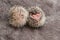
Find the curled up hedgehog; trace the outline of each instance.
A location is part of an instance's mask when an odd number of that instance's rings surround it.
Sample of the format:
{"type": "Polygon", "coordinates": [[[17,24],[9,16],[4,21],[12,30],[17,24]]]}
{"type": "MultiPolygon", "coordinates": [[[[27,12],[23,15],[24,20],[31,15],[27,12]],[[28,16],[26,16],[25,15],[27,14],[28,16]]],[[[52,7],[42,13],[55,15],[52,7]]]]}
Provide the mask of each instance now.
{"type": "Polygon", "coordinates": [[[18,5],[14,5],[16,6],[11,7],[9,11],[10,14],[9,19],[9,24],[15,27],[23,27],[26,23],[28,16],[28,11],[23,7],[18,5]]]}
{"type": "Polygon", "coordinates": [[[28,9],[29,13],[28,24],[29,26],[34,27],[40,27],[44,25],[46,20],[46,18],[45,14],[42,9],[37,6],[32,6],[32,7],[28,9]]]}

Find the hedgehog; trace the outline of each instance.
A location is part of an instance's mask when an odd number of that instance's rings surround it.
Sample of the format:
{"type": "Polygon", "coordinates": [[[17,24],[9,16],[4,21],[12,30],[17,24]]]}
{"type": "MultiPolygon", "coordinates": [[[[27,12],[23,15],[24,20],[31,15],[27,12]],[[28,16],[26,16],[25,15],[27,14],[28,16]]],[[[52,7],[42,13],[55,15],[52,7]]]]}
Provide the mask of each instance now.
{"type": "Polygon", "coordinates": [[[16,6],[11,7],[9,11],[10,16],[9,17],[9,24],[13,26],[14,27],[22,27],[26,24],[29,13],[28,12],[24,7],[19,5],[14,5],[16,6]]]}
{"type": "Polygon", "coordinates": [[[41,27],[45,24],[46,18],[44,11],[39,7],[37,6],[33,6],[29,8],[28,7],[29,15],[28,22],[27,22],[30,27],[41,27]]]}

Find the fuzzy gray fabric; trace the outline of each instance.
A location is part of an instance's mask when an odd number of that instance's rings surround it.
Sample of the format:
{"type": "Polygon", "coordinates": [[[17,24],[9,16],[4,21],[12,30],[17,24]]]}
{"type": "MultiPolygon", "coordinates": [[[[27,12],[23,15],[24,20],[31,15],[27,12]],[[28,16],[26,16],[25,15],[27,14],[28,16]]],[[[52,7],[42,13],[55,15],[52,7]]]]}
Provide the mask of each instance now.
{"type": "Polygon", "coordinates": [[[0,0],[0,40],[60,40],[60,0],[0,0]],[[7,19],[9,15],[8,11],[10,10],[8,9],[14,5],[21,5],[27,8],[31,6],[35,6],[36,5],[42,8],[42,9],[45,13],[47,18],[45,25],[41,28],[33,29],[34,28],[29,28],[29,26],[22,28],[15,28],[11,27],[8,23],[8,19],[7,19]]]}

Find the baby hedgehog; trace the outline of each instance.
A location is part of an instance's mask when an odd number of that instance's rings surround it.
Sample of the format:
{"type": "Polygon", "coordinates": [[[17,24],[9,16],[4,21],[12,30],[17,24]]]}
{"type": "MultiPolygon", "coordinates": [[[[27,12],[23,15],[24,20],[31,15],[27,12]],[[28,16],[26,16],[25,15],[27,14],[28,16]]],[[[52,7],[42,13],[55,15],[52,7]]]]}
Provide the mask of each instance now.
{"type": "Polygon", "coordinates": [[[42,9],[36,6],[32,7],[28,9],[29,13],[28,24],[29,26],[34,27],[39,27],[43,26],[46,20],[45,14],[44,13],[42,9]]]}
{"type": "Polygon", "coordinates": [[[11,7],[9,11],[10,14],[9,19],[9,24],[15,27],[23,27],[26,23],[28,16],[28,11],[23,7],[18,5],[14,5],[16,6],[11,7]]]}

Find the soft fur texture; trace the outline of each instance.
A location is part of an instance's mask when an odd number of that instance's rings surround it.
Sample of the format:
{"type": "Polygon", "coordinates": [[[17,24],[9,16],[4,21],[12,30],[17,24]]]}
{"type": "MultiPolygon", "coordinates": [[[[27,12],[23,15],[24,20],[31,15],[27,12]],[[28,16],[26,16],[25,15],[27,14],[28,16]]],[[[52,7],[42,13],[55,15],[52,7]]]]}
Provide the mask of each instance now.
{"type": "Polygon", "coordinates": [[[0,0],[0,40],[60,40],[60,0],[0,0]],[[8,19],[7,18],[9,15],[8,11],[11,6],[13,6],[14,5],[19,5],[23,6],[27,8],[28,7],[37,5],[43,9],[41,10],[45,11],[43,12],[47,14],[45,14],[47,18],[46,17],[46,21],[44,27],[36,29],[29,28],[29,26],[25,27],[27,26],[25,26],[22,31],[21,28],[15,29],[16,28],[12,28],[12,26],[8,26],[8,20],[7,22],[8,19]],[[8,15],[7,16],[7,14],[8,14],[8,15]],[[28,27],[28,28],[27,29],[27,27],[28,27]]]}
{"type": "Polygon", "coordinates": [[[43,26],[46,20],[45,14],[42,10],[42,9],[36,6],[29,8],[29,12],[33,12],[33,10],[35,10],[39,11],[39,14],[40,12],[42,16],[40,20],[38,21],[34,20],[30,17],[29,16],[28,22],[29,26],[34,27],[39,27],[43,26]]]}
{"type": "Polygon", "coordinates": [[[18,5],[14,5],[16,6],[11,7],[9,13],[10,11],[9,23],[10,24],[15,27],[21,27],[25,25],[27,20],[28,14],[27,10],[23,7],[18,5]]]}

